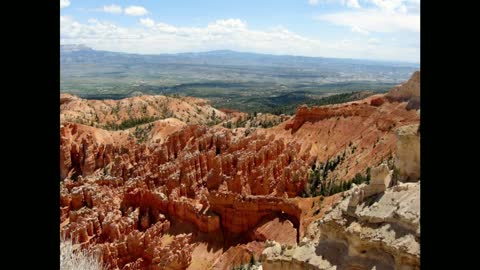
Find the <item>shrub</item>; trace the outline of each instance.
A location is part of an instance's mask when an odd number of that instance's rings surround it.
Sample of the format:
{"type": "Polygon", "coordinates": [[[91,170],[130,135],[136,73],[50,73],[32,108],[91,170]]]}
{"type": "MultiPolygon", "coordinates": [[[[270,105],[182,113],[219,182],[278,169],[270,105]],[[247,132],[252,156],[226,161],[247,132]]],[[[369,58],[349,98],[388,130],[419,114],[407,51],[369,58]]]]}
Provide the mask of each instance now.
{"type": "Polygon", "coordinates": [[[101,263],[100,259],[84,249],[76,248],[73,244],[71,240],[63,240],[60,244],[60,270],[102,270],[107,268],[101,263]]]}
{"type": "Polygon", "coordinates": [[[253,254],[252,254],[250,258],[249,266],[251,267],[255,264],[255,260],[253,254]]]}
{"type": "Polygon", "coordinates": [[[110,122],[106,124],[104,128],[108,130],[122,130],[130,128],[139,125],[155,121],[159,118],[153,117],[142,117],[140,118],[134,118],[128,119],[122,122],[118,125],[110,122]]]}
{"type": "Polygon", "coordinates": [[[376,106],[376,107],[380,106],[384,103],[384,99],[380,97],[381,98],[376,98],[371,100],[370,105],[372,106],[376,106]]]}

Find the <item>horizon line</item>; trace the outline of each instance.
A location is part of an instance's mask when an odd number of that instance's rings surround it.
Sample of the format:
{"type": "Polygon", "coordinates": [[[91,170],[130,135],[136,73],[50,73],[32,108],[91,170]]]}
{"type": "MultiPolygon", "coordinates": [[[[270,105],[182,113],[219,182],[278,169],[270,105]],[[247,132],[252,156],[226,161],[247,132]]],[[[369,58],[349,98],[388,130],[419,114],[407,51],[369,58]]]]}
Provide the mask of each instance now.
{"type": "Polygon", "coordinates": [[[290,54],[284,54],[266,53],[247,51],[240,51],[229,49],[217,49],[202,51],[191,51],[172,53],[158,53],[154,54],[150,53],[135,53],[118,51],[104,50],[99,50],[85,44],[66,43],[68,44],[60,44],[60,46],[70,45],[77,46],[84,46],[90,49],[97,51],[103,51],[107,52],[128,54],[135,55],[155,56],[158,55],[173,55],[193,53],[202,53],[217,52],[221,51],[239,53],[255,54],[277,56],[303,57],[307,58],[339,59],[345,60],[366,61],[377,62],[392,63],[416,65],[420,66],[420,61],[416,62],[405,61],[395,60],[375,59],[357,58],[339,57],[319,56],[296,55],[290,54]]]}

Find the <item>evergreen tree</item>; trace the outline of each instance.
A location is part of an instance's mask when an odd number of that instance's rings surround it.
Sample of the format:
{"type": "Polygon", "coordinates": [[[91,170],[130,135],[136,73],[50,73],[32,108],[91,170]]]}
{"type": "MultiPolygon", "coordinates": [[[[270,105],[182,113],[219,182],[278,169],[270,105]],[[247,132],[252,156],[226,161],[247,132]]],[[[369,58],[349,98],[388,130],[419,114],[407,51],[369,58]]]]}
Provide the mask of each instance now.
{"type": "Polygon", "coordinates": [[[250,267],[251,267],[255,264],[255,260],[253,254],[252,254],[250,259],[249,266],[250,267]]]}

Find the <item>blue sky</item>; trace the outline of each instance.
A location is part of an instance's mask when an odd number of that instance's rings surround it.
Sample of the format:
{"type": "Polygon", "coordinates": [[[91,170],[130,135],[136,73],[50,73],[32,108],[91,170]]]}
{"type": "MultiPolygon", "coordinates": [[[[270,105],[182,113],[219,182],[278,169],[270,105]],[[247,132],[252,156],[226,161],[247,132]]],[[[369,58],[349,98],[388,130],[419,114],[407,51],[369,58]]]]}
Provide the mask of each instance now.
{"type": "Polygon", "coordinates": [[[222,0],[113,0],[109,1],[87,0],[60,0],[61,12],[60,44],[84,44],[94,49],[147,54],[205,51],[223,49],[264,53],[332,57],[419,62],[420,56],[420,0],[222,0]]]}

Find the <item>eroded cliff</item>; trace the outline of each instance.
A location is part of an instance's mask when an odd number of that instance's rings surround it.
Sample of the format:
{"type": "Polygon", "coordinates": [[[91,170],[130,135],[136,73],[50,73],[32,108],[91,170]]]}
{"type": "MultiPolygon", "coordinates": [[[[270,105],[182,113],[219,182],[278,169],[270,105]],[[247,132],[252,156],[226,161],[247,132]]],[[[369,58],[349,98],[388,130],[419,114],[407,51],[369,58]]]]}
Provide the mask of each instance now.
{"type": "MultiPolygon", "coordinates": [[[[294,117],[273,128],[260,128],[250,134],[218,125],[208,126],[202,124],[232,119],[237,116],[217,110],[198,99],[141,96],[118,101],[86,101],[70,95],[61,95],[60,158],[60,231],[63,237],[72,238],[78,245],[97,253],[110,269],[224,269],[261,260],[264,269],[327,269],[334,267],[350,269],[369,269],[372,265],[380,269],[417,269],[419,265],[419,196],[419,111],[408,105],[412,98],[392,99],[385,95],[375,95],[359,101],[343,104],[310,108],[301,107],[294,117]],[[348,191],[325,197],[301,198],[315,168],[327,162],[329,166],[325,174],[330,182],[349,182],[357,173],[371,172],[369,184],[355,185],[348,191]],[[149,116],[155,121],[120,130],[105,130],[107,124],[120,125],[124,122],[149,116]],[[160,120],[164,112],[173,117],[160,120]],[[168,113],[164,108],[173,108],[173,114],[168,113]]],[[[416,87],[415,83],[407,83],[407,87],[416,87]]]]}

